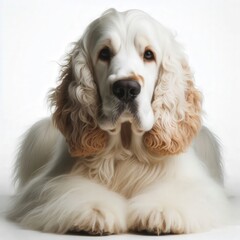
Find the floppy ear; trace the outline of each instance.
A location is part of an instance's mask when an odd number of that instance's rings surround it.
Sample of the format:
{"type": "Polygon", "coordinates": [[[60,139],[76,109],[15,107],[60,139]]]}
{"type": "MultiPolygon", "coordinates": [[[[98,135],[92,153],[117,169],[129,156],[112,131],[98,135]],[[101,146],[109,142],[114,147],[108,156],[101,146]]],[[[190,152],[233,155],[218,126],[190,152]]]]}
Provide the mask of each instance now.
{"type": "Polygon", "coordinates": [[[188,64],[179,46],[174,39],[172,39],[164,53],[160,70],[160,75],[154,92],[154,96],[152,105],[156,121],[154,127],[149,132],[145,133],[143,141],[149,152],[163,156],[166,155],[173,155],[184,151],[189,145],[194,137],[198,132],[201,126],[201,101],[202,99],[201,94],[195,87],[193,81],[193,77],[188,64]]]}
{"type": "Polygon", "coordinates": [[[60,82],[59,86],[52,90],[50,97],[52,104],[55,108],[53,115],[53,120],[55,124],[65,137],[69,147],[70,155],[75,156],[86,157],[97,153],[105,148],[107,140],[107,133],[100,129],[96,121],[97,117],[97,105],[98,98],[97,87],[94,82],[92,74],[79,42],[78,44],[68,56],[66,65],[62,67],[62,72],[60,76],[60,82]]]}

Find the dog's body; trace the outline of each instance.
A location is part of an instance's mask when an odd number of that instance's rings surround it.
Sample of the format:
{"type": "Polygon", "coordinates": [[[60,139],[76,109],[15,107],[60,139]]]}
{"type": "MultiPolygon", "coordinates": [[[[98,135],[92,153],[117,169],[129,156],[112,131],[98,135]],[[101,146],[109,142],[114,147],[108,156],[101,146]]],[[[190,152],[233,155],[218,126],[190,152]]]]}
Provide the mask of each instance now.
{"type": "Polygon", "coordinates": [[[91,24],[82,39],[78,42],[70,55],[61,77],[61,84],[51,93],[51,99],[55,109],[52,119],[45,119],[37,123],[30,129],[21,145],[16,167],[16,179],[19,183],[19,193],[10,214],[11,218],[30,228],[50,232],[85,231],[95,234],[126,232],[130,230],[137,231],[145,230],[154,233],[185,233],[201,231],[224,224],[228,219],[228,202],[222,187],[223,180],[218,143],[208,129],[201,126],[201,96],[194,86],[188,65],[178,45],[169,32],[144,13],[135,10],[123,13],[118,13],[111,10],[91,24]],[[145,33],[139,28],[144,26],[145,33]]]}

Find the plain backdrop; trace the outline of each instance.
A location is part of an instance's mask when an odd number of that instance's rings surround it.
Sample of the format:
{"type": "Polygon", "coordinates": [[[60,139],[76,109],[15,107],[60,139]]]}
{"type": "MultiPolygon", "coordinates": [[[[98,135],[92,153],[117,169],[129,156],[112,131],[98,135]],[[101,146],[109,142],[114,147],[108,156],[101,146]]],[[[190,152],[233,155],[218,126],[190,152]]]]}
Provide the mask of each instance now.
{"type": "Polygon", "coordinates": [[[205,113],[204,124],[211,128],[221,141],[225,169],[226,187],[227,191],[235,197],[240,196],[240,96],[240,1],[234,0],[136,0],[129,1],[103,0],[0,0],[0,195],[9,195],[13,193],[14,189],[11,183],[12,168],[16,151],[20,137],[28,127],[36,121],[50,114],[47,98],[48,91],[56,85],[58,74],[64,55],[69,49],[69,44],[79,39],[87,25],[104,11],[111,7],[121,11],[134,8],[144,10],[173,31],[178,41],[182,43],[189,58],[190,64],[195,74],[196,85],[203,92],[204,98],[203,106],[205,113]]]}

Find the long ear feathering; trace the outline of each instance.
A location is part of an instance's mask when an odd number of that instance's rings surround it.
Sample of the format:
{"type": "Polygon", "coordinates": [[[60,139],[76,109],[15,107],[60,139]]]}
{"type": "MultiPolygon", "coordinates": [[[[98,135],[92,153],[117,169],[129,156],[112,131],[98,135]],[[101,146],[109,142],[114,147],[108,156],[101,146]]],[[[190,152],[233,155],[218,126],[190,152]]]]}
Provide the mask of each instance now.
{"type": "Polygon", "coordinates": [[[201,108],[202,98],[201,94],[194,86],[193,77],[188,64],[179,44],[175,40],[172,36],[164,53],[160,70],[160,74],[154,94],[152,106],[154,111],[156,122],[152,129],[144,135],[144,144],[150,153],[152,153],[163,156],[177,154],[184,151],[189,145],[194,137],[198,132],[201,126],[201,108]]]}
{"type": "Polygon", "coordinates": [[[98,98],[97,87],[95,83],[85,56],[81,46],[81,42],[78,42],[71,53],[67,55],[66,64],[62,67],[62,71],[60,77],[60,83],[56,88],[51,91],[50,98],[51,104],[55,107],[53,115],[53,120],[55,124],[65,137],[69,147],[70,154],[74,157],[85,157],[93,155],[104,149],[107,141],[107,133],[99,128],[96,120],[97,118],[98,107],[97,100],[98,98]]]}

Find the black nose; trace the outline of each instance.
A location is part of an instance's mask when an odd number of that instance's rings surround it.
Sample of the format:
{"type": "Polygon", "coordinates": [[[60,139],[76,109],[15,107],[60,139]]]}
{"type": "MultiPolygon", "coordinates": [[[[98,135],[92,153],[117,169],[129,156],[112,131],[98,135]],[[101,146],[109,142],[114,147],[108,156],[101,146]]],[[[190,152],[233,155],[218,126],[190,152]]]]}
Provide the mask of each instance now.
{"type": "Polygon", "coordinates": [[[113,94],[120,100],[127,103],[128,102],[132,101],[137,97],[141,90],[141,87],[139,83],[135,80],[119,80],[115,82],[112,87],[113,94]]]}

